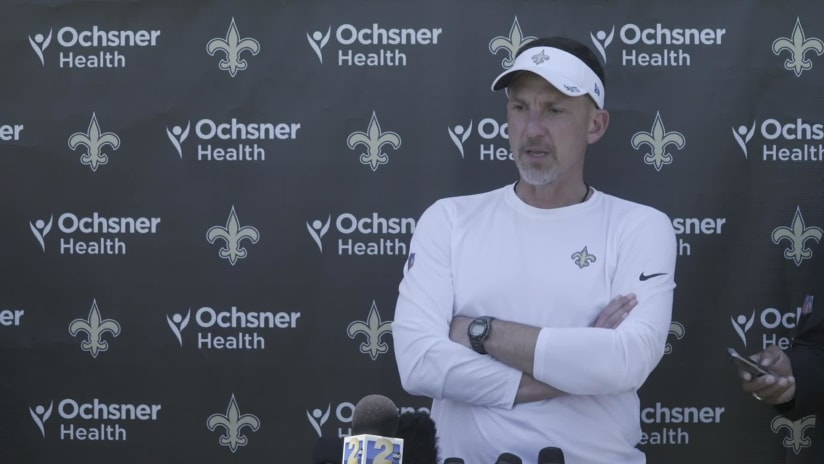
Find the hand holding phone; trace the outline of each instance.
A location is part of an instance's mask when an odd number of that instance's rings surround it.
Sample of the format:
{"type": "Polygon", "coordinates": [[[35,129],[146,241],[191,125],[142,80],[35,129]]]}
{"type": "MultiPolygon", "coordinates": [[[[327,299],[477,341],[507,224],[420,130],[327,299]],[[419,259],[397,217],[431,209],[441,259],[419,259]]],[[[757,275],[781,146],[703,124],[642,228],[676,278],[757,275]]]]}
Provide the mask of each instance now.
{"type": "Polygon", "coordinates": [[[753,361],[742,356],[733,348],[728,348],[727,351],[732,362],[739,368],[747,372],[756,377],[764,375],[774,375],[773,373],[765,369],[754,362],[753,361]]]}

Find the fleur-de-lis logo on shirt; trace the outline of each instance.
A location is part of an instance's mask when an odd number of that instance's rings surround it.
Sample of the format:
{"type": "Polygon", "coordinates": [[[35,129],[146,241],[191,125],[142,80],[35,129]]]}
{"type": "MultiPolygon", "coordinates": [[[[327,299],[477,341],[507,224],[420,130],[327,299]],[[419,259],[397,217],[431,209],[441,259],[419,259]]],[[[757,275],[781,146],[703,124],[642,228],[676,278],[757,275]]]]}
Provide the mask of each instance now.
{"type": "Polygon", "coordinates": [[[230,401],[225,414],[212,414],[207,420],[207,426],[210,431],[214,431],[217,427],[223,427],[227,432],[219,437],[220,446],[228,446],[231,452],[235,453],[240,446],[244,446],[248,444],[248,438],[241,433],[244,428],[250,428],[253,432],[258,430],[260,426],[260,421],[257,416],[250,414],[241,414],[238,407],[234,394],[232,394],[230,401]]]}
{"type": "Polygon", "coordinates": [[[810,447],[812,443],[811,439],[805,436],[805,432],[809,429],[814,428],[816,421],[816,415],[809,415],[797,421],[793,421],[783,416],[776,416],[771,422],[771,430],[776,433],[783,429],[787,429],[788,435],[783,441],[783,446],[787,448],[792,448],[797,456],[803,448],[810,447]]]}
{"type": "Polygon", "coordinates": [[[358,145],[362,145],[367,148],[367,153],[362,153],[360,157],[360,163],[366,165],[370,166],[374,173],[380,165],[388,164],[389,160],[388,155],[382,152],[383,145],[389,145],[396,150],[401,146],[401,139],[397,133],[389,131],[383,133],[375,113],[373,112],[366,132],[357,131],[350,134],[347,139],[347,144],[350,149],[355,150],[358,145]]]}
{"type": "Polygon", "coordinates": [[[221,258],[228,259],[231,265],[234,266],[238,260],[246,257],[248,253],[246,249],[240,246],[242,241],[248,239],[253,244],[257,243],[260,237],[258,230],[254,227],[250,226],[245,226],[241,227],[234,206],[232,206],[225,226],[213,226],[207,232],[206,236],[207,240],[210,244],[214,244],[216,240],[220,239],[225,242],[225,246],[218,251],[221,258]]]}
{"type": "Polygon", "coordinates": [[[578,267],[582,269],[588,266],[597,260],[596,255],[590,255],[586,246],[580,251],[578,251],[572,254],[571,257],[573,261],[578,267]]]}
{"type": "Polygon", "coordinates": [[[499,50],[504,50],[507,55],[502,61],[501,64],[504,69],[510,68],[514,63],[515,57],[519,49],[530,42],[538,38],[531,36],[524,37],[521,27],[516,16],[512,25],[508,36],[497,36],[492,39],[489,44],[489,51],[496,56],[499,50]]]}
{"type": "Polygon", "coordinates": [[[260,45],[258,41],[252,38],[245,38],[241,39],[233,17],[225,38],[214,38],[209,41],[206,48],[209,55],[214,56],[216,52],[220,51],[224,53],[226,58],[219,62],[219,69],[228,71],[231,77],[235,77],[238,71],[247,69],[248,63],[245,59],[241,59],[241,53],[248,50],[253,56],[258,54],[260,50],[260,45]]]}
{"type": "Polygon", "coordinates": [[[102,133],[95,113],[93,113],[90,123],[86,133],[78,132],[71,135],[68,140],[68,145],[71,150],[74,150],[81,145],[86,147],[86,153],[82,154],[80,160],[81,164],[89,166],[94,173],[97,170],[98,166],[107,164],[109,159],[107,154],[103,153],[103,149],[107,144],[114,150],[118,149],[120,145],[120,139],[115,133],[109,132],[102,133]]]}
{"type": "Polygon", "coordinates": [[[381,354],[387,353],[389,349],[388,344],[382,341],[383,335],[391,333],[391,325],[392,321],[382,321],[375,302],[373,301],[366,321],[355,321],[349,324],[347,328],[347,333],[350,338],[354,340],[357,334],[362,334],[366,336],[366,341],[360,345],[360,353],[369,354],[373,362],[381,354]]]}
{"type": "Polygon", "coordinates": [[[812,250],[804,246],[808,240],[814,240],[817,244],[822,238],[823,232],[821,228],[813,226],[807,228],[799,207],[797,207],[791,226],[792,227],[781,226],[774,229],[771,236],[773,244],[778,244],[785,239],[790,242],[790,246],[784,250],[784,258],[791,259],[795,262],[796,266],[800,266],[803,261],[812,257],[812,250]]]}
{"type": "Polygon", "coordinates": [[[672,163],[673,159],[672,155],[666,151],[669,145],[675,145],[678,149],[682,149],[685,145],[685,138],[680,132],[667,132],[660,116],[660,112],[656,112],[656,116],[652,128],[650,132],[640,131],[634,134],[631,140],[633,148],[638,149],[643,145],[648,145],[652,151],[645,153],[644,162],[655,167],[656,171],[660,171],[663,165],[667,165],[672,163]]]}
{"type": "Polygon", "coordinates": [[[824,42],[816,37],[806,38],[804,31],[800,23],[798,16],[795,25],[793,29],[791,38],[785,37],[781,37],[775,40],[772,44],[772,50],[775,55],[780,56],[781,52],[785,50],[789,51],[790,57],[785,61],[784,65],[785,69],[794,71],[796,76],[800,77],[803,71],[812,69],[813,64],[811,60],[804,57],[808,51],[813,51],[820,55],[824,54],[824,42]]]}
{"type": "Polygon", "coordinates": [[[111,333],[113,337],[117,337],[121,331],[121,327],[119,323],[112,319],[102,319],[96,301],[94,299],[87,319],[76,319],[71,322],[69,326],[69,333],[74,336],[81,332],[85,333],[87,337],[86,341],[81,342],[81,349],[90,353],[93,358],[96,358],[99,352],[107,351],[109,346],[107,341],[103,340],[102,335],[107,332],[111,333]]]}

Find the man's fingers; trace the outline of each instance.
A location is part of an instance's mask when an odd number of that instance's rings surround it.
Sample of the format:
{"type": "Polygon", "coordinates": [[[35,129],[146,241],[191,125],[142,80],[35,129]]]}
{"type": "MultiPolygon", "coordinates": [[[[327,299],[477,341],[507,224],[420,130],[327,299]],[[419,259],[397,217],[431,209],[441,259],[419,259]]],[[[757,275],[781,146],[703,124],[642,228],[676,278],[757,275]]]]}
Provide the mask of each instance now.
{"type": "Polygon", "coordinates": [[[613,299],[601,312],[592,326],[602,328],[616,328],[625,319],[627,314],[637,305],[637,301],[635,295],[631,295],[619,296],[613,299]]]}

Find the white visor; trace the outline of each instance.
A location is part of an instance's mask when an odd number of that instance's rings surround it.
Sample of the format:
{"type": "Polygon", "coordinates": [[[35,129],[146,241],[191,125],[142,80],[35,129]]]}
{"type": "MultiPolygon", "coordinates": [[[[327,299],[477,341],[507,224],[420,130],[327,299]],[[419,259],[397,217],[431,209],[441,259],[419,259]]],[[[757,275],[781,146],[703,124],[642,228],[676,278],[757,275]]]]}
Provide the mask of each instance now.
{"type": "Polygon", "coordinates": [[[499,90],[506,87],[517,72],[528,71],[540,76],[560,91],[569,96],[576,96],[589,95],[595,102],[599,109],[603,109],[605,96],[603,84],[595,72],[580,59],[574,55],[558,48],[546,47],[535,47],[526,50],[517,57],[512,67],[502,73],[493,81],[492,90],[499,90]]]}

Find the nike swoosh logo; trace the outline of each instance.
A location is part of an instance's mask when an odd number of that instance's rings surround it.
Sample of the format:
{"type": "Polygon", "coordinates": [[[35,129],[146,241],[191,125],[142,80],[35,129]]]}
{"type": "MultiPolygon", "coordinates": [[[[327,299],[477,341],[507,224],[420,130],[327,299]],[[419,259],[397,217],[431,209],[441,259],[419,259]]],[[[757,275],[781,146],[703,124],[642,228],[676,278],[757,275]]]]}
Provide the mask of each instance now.
{"type": "Polygon", "coordinates": [[[666,273],[657,273],[646,275],[642,272],[639,277],[640,282],[641,281],[645,281],[651,278],[657,277],[660,276],[668,274],[666,273]]]}

